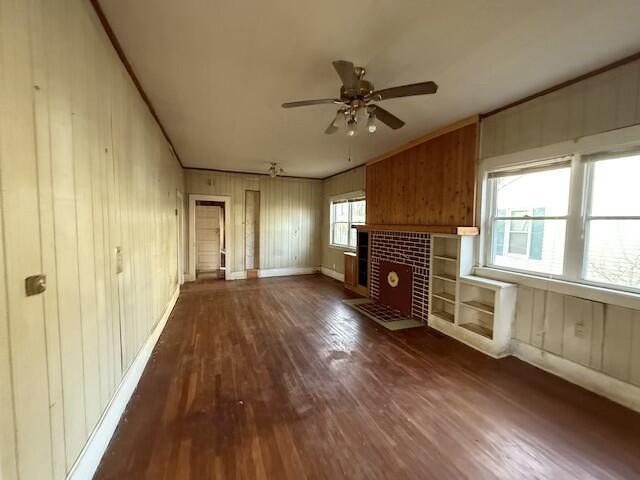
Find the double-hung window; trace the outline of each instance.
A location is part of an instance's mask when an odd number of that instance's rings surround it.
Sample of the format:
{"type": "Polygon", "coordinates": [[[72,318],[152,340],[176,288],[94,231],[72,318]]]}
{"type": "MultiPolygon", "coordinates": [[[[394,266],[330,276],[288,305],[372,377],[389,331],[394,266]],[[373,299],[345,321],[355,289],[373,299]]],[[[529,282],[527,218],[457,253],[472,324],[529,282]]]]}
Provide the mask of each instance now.
{"type": "Polygon", "coordinates": [[[584,228],[585,236],[584,260],[582,274],[585,280],[593,283],[614,285],[640,290],[640,191],[637,186],[640,175],[640,152],[614,155],[595,155],[586,159],[588,194],[584,228]]]}
{"type": "Polygon", "coordinates": [[[612,154],[580,155],[488,173],[488,250],[485,263],[493,267],[578,282],[640,292],[640,192],[637,185],[640,174],[640,150],[612,154]]]}
{"type": "Polygon", "coordinates": [[[510,269],[561,275],[563,270],[564,248],[568,210],[570,179],[570,162],[566,160],[549,165],[537,166],[509,171],[490,173],[489,178],[489,188],[491,193],[492,207],[490,223],[492,227],[492,242],[490,264],[510,269]]]}
{"type": "Polygon", "coordinates": [[[330,208],[330,244],[335,246],[344,247],[356,247],[356,225],[361,225],[365,223],[365,211],[366,205],[363,197],[349,199],[332,201],[330,208]]]}

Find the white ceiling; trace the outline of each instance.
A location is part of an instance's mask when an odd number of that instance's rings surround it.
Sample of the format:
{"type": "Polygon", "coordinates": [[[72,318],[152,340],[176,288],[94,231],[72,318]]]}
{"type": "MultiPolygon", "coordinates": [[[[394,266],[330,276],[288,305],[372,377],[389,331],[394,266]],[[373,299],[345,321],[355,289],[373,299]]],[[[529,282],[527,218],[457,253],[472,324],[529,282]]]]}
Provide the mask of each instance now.
{"type": "Polygon", "coordinates": [[[106,16],[185,166],[266,173],[270,161],[278,161],[290,176],[323,177],[341,171],[453,121],[490,110],[633,53],[640,50],[640,0],[330,0],[100,0],[106,16]],[[331,105],[284,110],[280,105],[285,101],[338,96],[339,80],[330,62],[342,58],[367,68],[367,77],[379,88],[433,79],[441,87],[436,95],[388,100],[383,105],[408,124],[396,132],[382,125],[374,135],[360,133],[353,142],[352,165],[347,162],[348,138],[342,134],[327,136],[323,133],[337,109],[331,105]]]}

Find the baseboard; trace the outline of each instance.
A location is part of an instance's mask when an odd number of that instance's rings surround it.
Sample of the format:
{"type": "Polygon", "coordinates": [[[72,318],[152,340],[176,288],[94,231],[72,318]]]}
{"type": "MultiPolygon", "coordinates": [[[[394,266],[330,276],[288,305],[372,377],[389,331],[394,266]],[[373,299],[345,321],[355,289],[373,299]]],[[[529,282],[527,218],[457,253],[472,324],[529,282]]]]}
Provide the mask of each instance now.
{"type": "Polygon", "coordinates": [[[115,393],[101,417],[67,476],[67,480],[86,480],[93,477],[116,429],[123,413],[139,381],[159,337],[163,330],[179,296],[180,288],[178,287],[174,292],[162,316],[138,353],[134,361],[125,374],[115,393]]]}
{"type": "Polygon", "coordinates": [[[321,266],[321,272],[322,274],[330,277],[341,282],[344,282],[344,274],[328,268],[323,266],[322,268],[321,266]]]}
{"type": "Polygon", "coordinates": [[[319,271],[319,267],[294,267],[290,268],[264,269],[258,270],[258,276],[262,278],[271,277],[283,276],[298,275],[303,275],[316,273],[319,271]]]}
{"type": "Polygon", "coordinates": [[[240,280],[245,279],[247,278],[246,273],[245,271],[238,271],[236,272],[228,272],[225,276],[225,280],[240,280]]]}
{"type": "Polygon", "coordinates": [[[512,340],[512,353],[515,357],[582,387],[638,412],[640,412],[640,387],[614,378],[602,373],[522,342],[512,340]]]}

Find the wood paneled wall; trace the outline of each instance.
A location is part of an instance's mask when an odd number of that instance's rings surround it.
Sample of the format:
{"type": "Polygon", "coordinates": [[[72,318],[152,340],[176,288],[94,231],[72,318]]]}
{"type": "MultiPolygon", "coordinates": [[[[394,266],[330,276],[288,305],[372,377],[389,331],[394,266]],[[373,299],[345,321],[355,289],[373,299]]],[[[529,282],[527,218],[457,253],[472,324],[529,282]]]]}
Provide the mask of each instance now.
{"type": "Polygon", "coordinates": [[[472,123],[436,137],[367,166],[366,176],[367,184],[367,224],[380,225],[426,225],[475,226],[474,212],[475,198],[475,181],[478,133],[478,123],[472,123]]]}
{"type": "Polygon", "coordinates": [[[161,132],[114,51],[88,0],[0,0],[0,195],[1,199],[0,314],[0,479],[64,479],[105,409],[121,379],[163,312],[177,286],[177,253],[176,192],[184,187],[183,173],[161,132]],[[41,295],[25,296],[25,277],[41,273],[47,274],[47,291],[41,295]],[[115,247],[122,248],[123,272],[116,274],[115,247]]]}
{"type": "Polygon", "coordinates": [[[553,292],[520,286],[518,290],[517,310],[513,336],[517,340],[601,372],[626,382],[640,386],[640,311],[597,302],[553,292]]]}
{"type": "Polygon", "coordinates": [[[268,176],[189,169],[185,173],[187,194],[230,195],[232,206],[231,230],[229,240],[233,245],[233,258],[230,263],[232,273],[245,271],[245,255],[244,251],[245,191],[250,190],[260,191],[260,230],[259,234],[260,250],[259,264],[261,269],[304,267],[319,267],[321,254],[319,242],[320,236],[322,180],[288,178],[284,177],[272,178],[268,176]]]}
{"type": "Polygon", "coordinates": [[[586,79],[561,89],[500,112],[487,118],[482,121],[482,158],[497,156],[560,142],[633,125],[640,124],[640,59],[586,79]]]}
{"type": "Polygon", "coordinates": [[[353,192],[365,190],[365,178],[366,166],[359,167],[329,178],[323,182],[322,228],[321,240],[322,250],[322,259],[321,266],[335,271],[339,273],[344,273],[344,252],[347,250],[330,246],[330,202],[332,197],[353,192]]]}

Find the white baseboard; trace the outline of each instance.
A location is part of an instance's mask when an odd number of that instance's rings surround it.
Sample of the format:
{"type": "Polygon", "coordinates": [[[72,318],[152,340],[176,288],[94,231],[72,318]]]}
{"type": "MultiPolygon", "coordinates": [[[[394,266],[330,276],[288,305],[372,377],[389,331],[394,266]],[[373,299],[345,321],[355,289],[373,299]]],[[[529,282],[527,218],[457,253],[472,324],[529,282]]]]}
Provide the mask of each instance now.
{"type": "Polygon", "coordinates": [[[238,280],[245,279],[247,278],[246,273],[246,271],[238,271],[236,272],[228,272],[225,276],[225,280],[238,280]]]}
{"type": "Polygon", "coordinates": [[[319,271],[319,267],[294,267],[290,268],[263,269],[258,271],[258,277],[264,278],[269,277],[283,276],[298,275],[303,275],[316,273],[319,271]]]}
{"type": "Polygon", "coordinates": [[[178,287],[173,294],[162,316],[142,347],[117,388],[115,393],[83,448],[67,477],[68,480],[86,480],[93,477],[113,435],[120,421],[122,415],[139,381],[159,337],[162,332],[179,296],[180,288],[178,287]]]}
{"type": "Polygon", "coordinates": [[[328,268],[326,267],[321,267],[321,272],[322,274],[330,277],[341,282],[344,282],[344,274],[328,268]]]}
{"type": "Polygon", "coordinates": [[[512,340],[512,354],[522,360],[573,383],[636,411],[640,412],[640,387],[618,380],[603,373],[589,368],[522,342],[512,340]]]}

